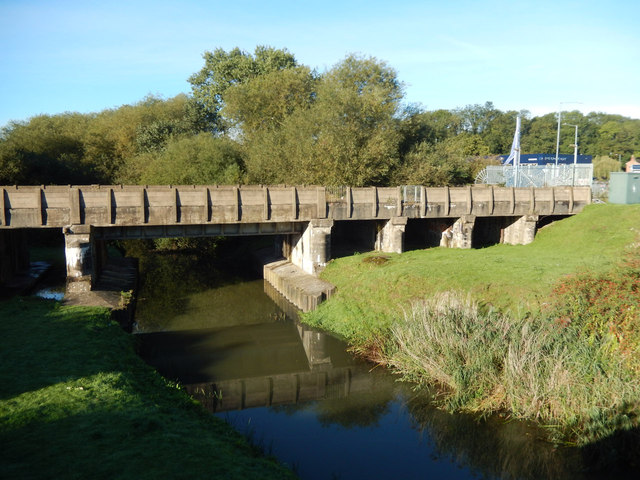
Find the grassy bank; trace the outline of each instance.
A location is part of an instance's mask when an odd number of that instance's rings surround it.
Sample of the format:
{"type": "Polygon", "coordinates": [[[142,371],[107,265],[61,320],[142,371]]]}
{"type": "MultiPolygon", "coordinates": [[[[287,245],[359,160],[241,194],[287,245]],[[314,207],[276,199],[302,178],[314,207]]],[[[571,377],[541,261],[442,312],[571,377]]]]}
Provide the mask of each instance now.
{"type": "Polygon", "coordinates": [[[563,277],[581,271],[603,271],[612,267],[622,256],[627,247],[638,241],[640,230],[640,205],[591,205],[582,213],[540,229],[533,244],[522,246],[499,245],[475,250],[465,250],[437,248],[407,252],[402,254],[360,255],[332,260],[321,277],[337,286],[337,294],[315,311],[305,317],[307,322],[335,333],[356,345],[365,343],[380,332],[387,332],[393,320],[403,314],[413,300],[426,298],[436,292],[453,291],[469,292],[474,299],[504,312],[511,312],[517,315],[539,309],[547,300],[556,282],[563,277]]]}
{"type": "Polygon", "coordinates": [[[52,301],[28,298],[18,298],[0,303],[3,334],[0,339],[0,443],[0,478],[265,478],[294,478],[291,472],[271,459],[266,458],[226,424],[205,411],[184,392],[167,382],[141,360],[134,352],[134,338],[122,331],[118,325],[110,320],[107,310],[84,307],[64,307],[52,301]]]}
{"type": "Polygon", "coordinates": [[[558,426],[565,438],[580,443],[593,442],[611,434],[616,429],[637,429],[640,410],[640,297],[640,206],[601,205],[588,207],[584,213],[541,229],[534,243],[526,246],[497,246],[479,250],[434,249],[395,255],[360,255],[331,262],[323,277],[338,286],[338,293],[304,320],[343,336],[357,349],[392,367],[414,382],[440,386],[439,403],[449,408],[485,413],[504,412],[519,418],[534,419],[558,426]]]}

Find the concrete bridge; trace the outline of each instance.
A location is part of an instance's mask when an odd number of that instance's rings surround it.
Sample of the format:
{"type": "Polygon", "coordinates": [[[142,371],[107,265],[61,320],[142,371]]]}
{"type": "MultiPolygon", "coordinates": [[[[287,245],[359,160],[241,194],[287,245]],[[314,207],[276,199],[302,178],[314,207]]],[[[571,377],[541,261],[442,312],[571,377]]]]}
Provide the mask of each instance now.
{"type": "Polygon", "coordinates": [[[68,279],[75,281],[77,290],[90,289],[106,260],[105,242],[114,239],[256,235],[276,235],[280,240],[283,256],[310,275],[317,275],[331,258],[331,245],[338,250],[342,243],[357,241],[366,248],[387,252],[403,252],[407,235],[418,249],[434,246],[468,248],[496,243],[525,244],[531,242],[540,223],[580,212],[591,200],[590,187],[511,188],[488,186],[444,187],[406,186],[388,187],[243,186],[0,186],[0,283],[24,262],[24,229],[56,228],[64,230],[68,279]]]}

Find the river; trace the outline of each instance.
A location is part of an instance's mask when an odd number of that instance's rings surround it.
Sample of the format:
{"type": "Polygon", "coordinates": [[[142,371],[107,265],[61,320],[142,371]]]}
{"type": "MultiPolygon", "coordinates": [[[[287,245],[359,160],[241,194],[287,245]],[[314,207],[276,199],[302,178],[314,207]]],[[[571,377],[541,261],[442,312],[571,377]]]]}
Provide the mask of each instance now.
{"type": "Polygon", "coordinates": [[[535,426],[497,416],[483,420],[467,415],[452,415],[432,407],[428,393],[418,393],[385,370],[351,356],[343,342],[299,323],[295,309],[270,289],[259,276],[242,271],[222,271],[194,256],[175,253],[151,256],[141,259],[141,286],[136,315],[136,329],[143,358],[169,379],[177,380],[210,411],[250,437],[252,441],[296,471],[302,479],[421,478],[469,479],[474,478],[553,479],[612,478],[583,473],[590,458],[583,450],[553,445],[543,440],[544,432],[535,426]]]}

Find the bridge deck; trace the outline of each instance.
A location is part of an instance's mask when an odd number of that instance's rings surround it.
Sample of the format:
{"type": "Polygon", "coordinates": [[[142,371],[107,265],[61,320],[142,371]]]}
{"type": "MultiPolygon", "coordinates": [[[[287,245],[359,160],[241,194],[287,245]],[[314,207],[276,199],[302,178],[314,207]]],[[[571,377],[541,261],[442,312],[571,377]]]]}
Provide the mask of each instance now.
{"type": "Polygon", "coordinates": [[[255,224],[308,221],[313,219],[354,220],[388,219],[399,216],[414,218],[446,218],[474,215],[478,216],[569,215],[577,213],[591,200],[590,187],[511,188],[487,186],[445,187],[424,187],[420,186],[390,187],[337,188],[297,186],[94,186],[0,186],[0,228],[62,227],[68,225],[116,226],[238,224],[246,223],[255,224]]]}

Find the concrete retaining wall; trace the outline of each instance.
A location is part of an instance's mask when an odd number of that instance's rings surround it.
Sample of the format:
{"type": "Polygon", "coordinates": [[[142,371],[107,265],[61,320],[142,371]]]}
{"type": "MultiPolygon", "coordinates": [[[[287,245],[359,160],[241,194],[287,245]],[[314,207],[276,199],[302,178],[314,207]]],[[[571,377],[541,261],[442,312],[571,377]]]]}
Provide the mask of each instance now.
{"type": "Polygon", "coordinates": [[[323,301],[331,296],[335,292],[335,287],[329,283],[307,273],[287,260],[281,260],[267,264],[263,268],[263,273],[265,281],[269,282],[275,289],[297,307],[304,312],[312,311],[323,301]]]}

